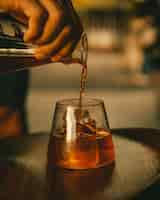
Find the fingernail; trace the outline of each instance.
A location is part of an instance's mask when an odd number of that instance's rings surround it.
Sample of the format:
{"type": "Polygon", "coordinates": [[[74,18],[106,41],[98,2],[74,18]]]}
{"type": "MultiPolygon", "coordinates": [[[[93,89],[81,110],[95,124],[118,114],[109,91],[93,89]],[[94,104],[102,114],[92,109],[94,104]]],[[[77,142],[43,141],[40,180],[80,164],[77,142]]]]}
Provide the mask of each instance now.
{"type": "Polygon", "coordinates": [[[41,53],[36,53],[35,55],[36,59],[40,60],[44,59],[44,55],[40,54],[41,53]]]}
{"type": "Polygon", "coordinates": [[[55,56],[50,59],[54,62],[56,62],[60,61],[61,57],[59,56],[55,56]]]}

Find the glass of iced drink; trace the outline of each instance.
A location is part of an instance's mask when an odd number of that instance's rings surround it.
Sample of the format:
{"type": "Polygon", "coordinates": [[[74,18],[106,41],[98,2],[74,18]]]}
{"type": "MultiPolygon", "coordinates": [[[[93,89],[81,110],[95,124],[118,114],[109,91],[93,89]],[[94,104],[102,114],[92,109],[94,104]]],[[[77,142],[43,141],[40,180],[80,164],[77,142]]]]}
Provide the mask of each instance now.
{"type": "Polygon", "coordinates": [[[69,169],[85,169],[96,168],[111,164],[114,162],[115,158],[114,145],[113,146],[112,136],[109,127],[107,116],[104,105],[103,101],[95,99],[84,99],[80,107],[79,99],[69,99],[57,102],[56,105],[50,138],[48,152],[48,161],[49,165],[55,167],[59,167],[69,169]]]}

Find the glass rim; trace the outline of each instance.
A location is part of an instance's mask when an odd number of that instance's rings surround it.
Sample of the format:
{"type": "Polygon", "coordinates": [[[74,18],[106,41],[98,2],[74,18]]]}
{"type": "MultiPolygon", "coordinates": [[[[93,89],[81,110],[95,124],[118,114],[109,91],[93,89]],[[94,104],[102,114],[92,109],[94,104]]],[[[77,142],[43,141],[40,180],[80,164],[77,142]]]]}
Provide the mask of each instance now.
{"type": "MultiPolygon", "coordinates": [[[[56,106],[64,107],[65,105],[65,107],[68,106],[75,106],[75,107],[79,106],[79,98],[70,98],[66,99],[63,99],[56,102],[56,106]]],[[[92,107],[102,105],[104,104],[104,101],[102,99],[90,98],[84,98],[82,101],[82,106],[85,107],[92,107]]]]}

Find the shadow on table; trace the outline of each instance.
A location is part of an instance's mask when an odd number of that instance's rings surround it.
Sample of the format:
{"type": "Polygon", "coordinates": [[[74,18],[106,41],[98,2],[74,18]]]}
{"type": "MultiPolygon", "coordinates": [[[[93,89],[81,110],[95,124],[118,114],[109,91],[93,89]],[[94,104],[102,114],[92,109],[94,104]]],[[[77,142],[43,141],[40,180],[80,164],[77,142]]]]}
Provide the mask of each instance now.
{"type": "Polygon", "coordinates": [[[28,141],[29,135],[23,136],[13,137],[9,137],[2,139],[0,139],[0,160],[6,160],[6,158],[15,157],[13,156],[23,155],[28,153],[32,151],[33,148],[34,150],[34,144],[38,137],[39,141],[43,141],[46,134],[42,133],[40,133],[36,135],[32,135],[32,139],[28,141]]]}
{"type": "Polygon", "coordinates": [[[134,128],[136,129],[131,128],[133,129],[114,129],[112,130],[112,134],[122,136],[127,138],[132,139],[140,143],[144,143],[143,144],[153,148],[160,152],[159,149],[160,151],[160,130],[156,129],[134,128]]]}
{"type": "Polygon", "coordinates": [[[15,199],[16,200],[29,200],[27,199],[34,200],[76,200],[101,199],[100,197],[103,195],[104,189],[111,181],[112,173],[114,168],[114,164],[104,168],[97,169],[85,171],[76,171],[57,169],[52,169],[47,170],[46,176],[41,177],[34,172],[34,170],[28,168],[16,162],[6,161],[0,161],[0,199],[7,200],[15,199]]]}
{"type": "Polygon", "coordinates": [[[158,181],[156,182],[149,188],[148,188],[136,197],[135,200],[151,200],[156,199],[154,200],[159,199],[160,199],[160,180],[156,180],[158,181]]]}
{"type": "Polygon", "coordinates": [[[104,199],[104,193],[103,195],[104,190],[111,181],[112,177],[112,174],[114,170],[115,164],[113,164],[107,167],[97,169],[81,171],[77,171],[58,169],[49,169],[48,172],[48,190],[49,188],[48,195],[48,200],[58,199],[59,200],[78,200],[99,199],[99,200],[103,197],[104,199]]]}
{"type": "MultiPolygon", "coordinates": [[[[112,130],[112,132],[115,136],[116,135],[122,136],[127,138],[132,139],[149,147],[156,151],[160,158],[160,130],[152,129],[138,128],[140,129],[134,128],[136,129],[121,129],[115,130],[117,129],[112,130]]],[[[138,200],[148,200],[160,198],[160,177],[157,177],[157,181],[148,188],[142,192],[137,196],[133,199],[138,200]]]]}
{"type": "Polygon", "coordinates": [[[0,161],[0,199],[3,200],[13,200],[11,199],[18,200],[29,200],[27,199],[34,200],[42,200],[46,199],[44,198],[46,194],[45,192],[45,188],[41,181],[37,179],[32,171],[28,169],[22,165],[14,162],[4,162],[0,161]],[[36,191],[39,187],[38,192],[36,192],[36,191]]]}

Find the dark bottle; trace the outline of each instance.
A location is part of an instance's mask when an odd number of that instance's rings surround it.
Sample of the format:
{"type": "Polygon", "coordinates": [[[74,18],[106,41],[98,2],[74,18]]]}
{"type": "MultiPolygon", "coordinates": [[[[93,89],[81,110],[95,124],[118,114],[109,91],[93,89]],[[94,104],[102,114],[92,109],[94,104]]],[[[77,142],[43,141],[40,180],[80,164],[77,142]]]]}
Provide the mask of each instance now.
{"type": "MultiPolygon", "coordinates": [[[[5,73],[24,69],[38,66],[52,62],[49,60],[37,60],[34,55],[35,53],[36,46],[32,44],[25,43],[23,40],[23,36],[26,29],[26,27],[22,24],[10,16],[4,13],[0,13],[0,73],[5,73]]],[[[87,40],[86,35],[87,34],[83,33],[80,41],[75,50],[70,57],[64,58],[60,60],[60,62],[68,64],[74,63],[78,63],[83,64],[87,58],[87,40]]]]}

